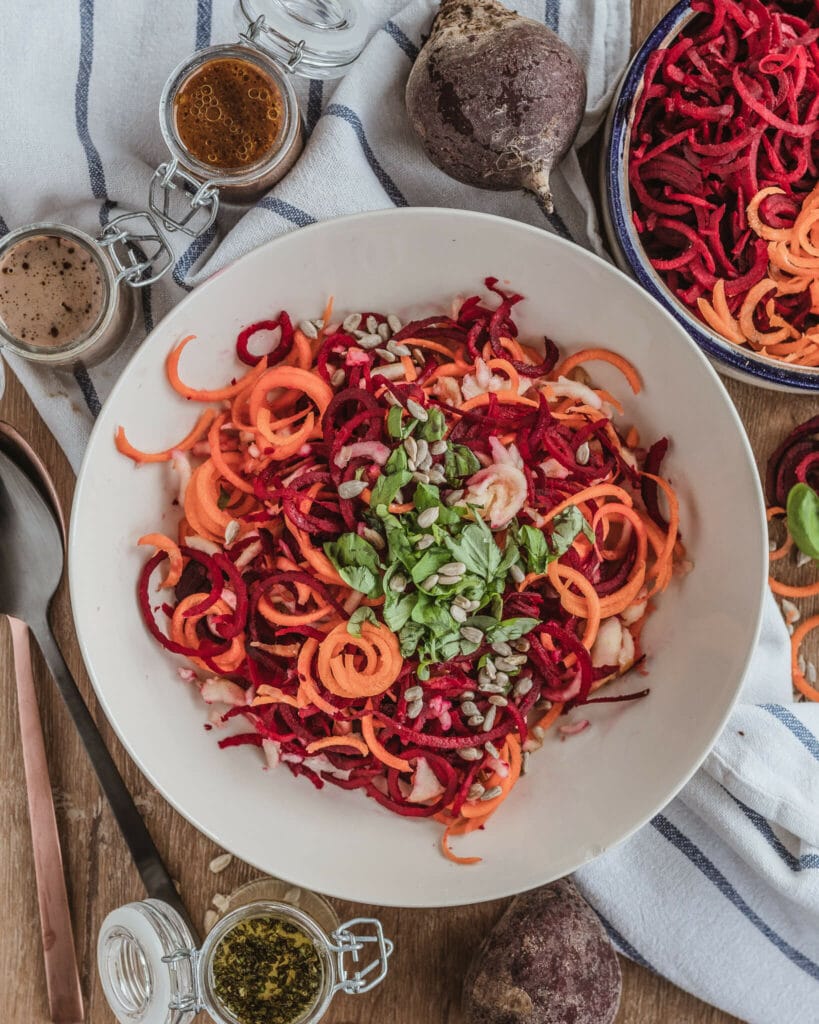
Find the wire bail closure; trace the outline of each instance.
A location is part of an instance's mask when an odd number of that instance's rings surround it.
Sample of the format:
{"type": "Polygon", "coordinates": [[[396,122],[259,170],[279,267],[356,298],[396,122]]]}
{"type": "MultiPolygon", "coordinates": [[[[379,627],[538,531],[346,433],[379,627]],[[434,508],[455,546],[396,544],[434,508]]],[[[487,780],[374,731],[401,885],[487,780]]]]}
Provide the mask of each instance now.
{"type": "Polygon", "coordinates": [[[338,979],[333,991],[353,995],[363,994],[376,987],[386,976],[389,968],[388,961],[394,949],[394,943],[389,939],[385,938],[381,922],[373,918],[356,918],[343,923],[331,936],[338,944],[330,946],[331,951],[335,951],[338,979]],[[345,958],[349,955],[355,965],[361,962],[360,952],[375,945],[375,958],[361,968],[348,975],[345,958]],[[358,933],[351,930],[360,925],[372,930],[374,934],[368,932],[358,933]]]}
{"type": "Polygon", "coordinates": [[[215,221],[219,207],[219,192],[213,181],[201,182],[179,166],[179,162],[176,157],[158,166],[151,180],[149,196],[149,209],[159,218],[166,229],[172,232],[179,230],[191,237],[198,237],[207,231],[215,221]],[[178,207],[178,213],[172,207],[178,207]]]}
{"type": "Polygon", "coordinates": [[[108,223],[97,240],[108,253],[117,272],[117,282],[122,281],[135,288],[142,288],[157,282],[174,266],[175,258],[155,217],[146,210],[119,216],[108,223]]]}

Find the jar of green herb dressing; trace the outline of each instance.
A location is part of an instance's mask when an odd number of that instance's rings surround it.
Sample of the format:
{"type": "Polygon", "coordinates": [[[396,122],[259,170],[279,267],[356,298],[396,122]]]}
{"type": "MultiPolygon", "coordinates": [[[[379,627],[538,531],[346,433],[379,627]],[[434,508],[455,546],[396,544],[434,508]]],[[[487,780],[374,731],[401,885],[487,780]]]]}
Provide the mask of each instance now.
{"type": "Polygon", "coordinates": [[[200,947],[176,910],[159,900],[148,899],[113,910],[103,922],[98,943],[98,964],[102,986],[109,1004],[120,1024],[185,1024],[205,1009],[217,1024],[313,1024],[323,1018],[336,992],[358,995],[370,991],[385,978],[393,945],[376,919],[359,918],[340,924],[332,908],[323,898],[273,879],[264,879],[239,889],[200,947]]]}

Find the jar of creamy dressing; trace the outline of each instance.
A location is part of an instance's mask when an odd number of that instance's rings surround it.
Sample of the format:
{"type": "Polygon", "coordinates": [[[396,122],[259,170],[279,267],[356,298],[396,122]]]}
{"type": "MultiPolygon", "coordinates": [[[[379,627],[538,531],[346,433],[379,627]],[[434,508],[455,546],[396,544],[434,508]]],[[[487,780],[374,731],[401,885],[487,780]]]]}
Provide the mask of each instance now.
{"type": "Polygon", "coordinates": [[[340,924],[332,907],[320,896],[275,879],[261,879],[241,888],[231,898],[226,909],[199,946],[178,912],[160,900],[148,899],[113,910],[103,922],[98,941],[98,970],[106,998],[119,1024],[187,1024],[203,1009],[218,1024],[315,1024],[324,1017],[335,993],[364,994],[384,980],[393,946],[376,919],[356,919],[340,924]]]}

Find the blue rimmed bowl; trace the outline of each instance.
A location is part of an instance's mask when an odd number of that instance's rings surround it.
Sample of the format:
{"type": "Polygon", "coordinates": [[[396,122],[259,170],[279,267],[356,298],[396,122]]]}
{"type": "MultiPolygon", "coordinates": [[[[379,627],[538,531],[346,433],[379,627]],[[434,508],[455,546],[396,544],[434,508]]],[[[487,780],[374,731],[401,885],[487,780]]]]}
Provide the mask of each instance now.
{"type": "Polygon", "coordinates": [[[795,393],[819,392],[819,368],[797,367],[737,346],[713,331],[686,308],[667,287],[650,263],[633,223],[630,187],[628,181],[631,129],[648,59],[653,52],[670,44],[686,24],[696,16],[689,0],[680,0],[653,29],[633,58],[615,95],[609,115],[601,165],[601,187],[605,228],[617,264],[637,280],[682,326],[708,357],[720,373],[765,388],[795,393]]]}

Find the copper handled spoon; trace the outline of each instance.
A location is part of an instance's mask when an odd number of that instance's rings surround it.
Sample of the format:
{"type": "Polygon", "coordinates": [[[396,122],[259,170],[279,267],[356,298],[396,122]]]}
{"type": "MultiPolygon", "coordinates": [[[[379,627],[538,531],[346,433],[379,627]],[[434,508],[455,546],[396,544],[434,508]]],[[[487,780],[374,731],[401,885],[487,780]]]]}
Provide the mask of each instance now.
{"type": "Polygon", "coordinates": [[[26,622],[34,635],[78,732],[149,895],[170,904],[193,929],[190,919],[166,868],[95,724],[56,643],[48,621],[47,611],[63,572],[64,554],[59,528],[47,502],[26,475],[0,449],[0,563],[5,568],[0,577],[0,614],[12,615],[26,622]]]}
{"type": "MultiPolygon", "coordinates": [[[[28,627],[18,618],[7,616],[11,633],[26,784],[50,1016],[54,1024],[80,1024],[84,1019],[83,1003],[59,837],[54,809],[45,748],[30,659],[30,639],[28,627]]],[[[0,420],[0,449],[24,471],[48,500],[65,542],[65,524],[57,493],[42,461],[13,427],[0,420]]]]}

